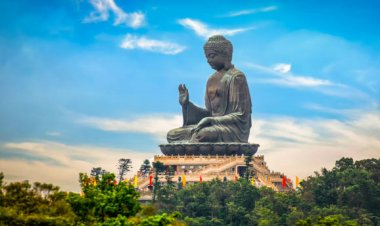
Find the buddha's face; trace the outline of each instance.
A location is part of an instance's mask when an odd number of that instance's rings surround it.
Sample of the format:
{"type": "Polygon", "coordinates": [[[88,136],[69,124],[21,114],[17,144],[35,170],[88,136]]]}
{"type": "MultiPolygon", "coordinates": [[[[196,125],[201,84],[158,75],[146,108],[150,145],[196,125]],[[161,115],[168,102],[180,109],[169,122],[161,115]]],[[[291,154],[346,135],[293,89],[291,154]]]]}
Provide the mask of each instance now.
{"type": "Polygon", "coordinates": [[[227,57],[223,55],[216,51],[211,49],[209,49],[205,52],[208,64],[214,69],[214,70],[219,71],[225,68],[226,62],[228,62],[227,57]]]}

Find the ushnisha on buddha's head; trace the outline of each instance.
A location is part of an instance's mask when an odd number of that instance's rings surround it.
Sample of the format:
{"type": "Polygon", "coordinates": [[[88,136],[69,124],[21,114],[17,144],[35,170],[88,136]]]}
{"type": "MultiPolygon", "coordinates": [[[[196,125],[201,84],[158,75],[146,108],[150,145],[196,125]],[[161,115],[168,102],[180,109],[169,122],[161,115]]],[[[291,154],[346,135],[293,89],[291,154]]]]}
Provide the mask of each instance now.
{"type": "Polygon", "coordinates": [[[225,69],[225,70],[229,69],[232,65],[231,63],[233,50],[233,47],[230,41],[225,38],[224,36],[220,35],[215,35],[210,37],[204,46],[204,51],[208,62],[210,66],[214,69],[218,71],[225,69]]]}

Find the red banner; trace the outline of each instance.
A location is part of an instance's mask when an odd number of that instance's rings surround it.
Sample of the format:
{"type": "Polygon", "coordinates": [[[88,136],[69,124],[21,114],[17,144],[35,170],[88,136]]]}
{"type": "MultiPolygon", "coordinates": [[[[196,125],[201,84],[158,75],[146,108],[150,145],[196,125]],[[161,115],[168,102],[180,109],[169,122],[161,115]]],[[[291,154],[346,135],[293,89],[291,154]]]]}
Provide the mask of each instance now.
{"type": "Polygon", "coordinates": [[[149,177],[149,186],[152,186],[153,176],[151,174],[149,177]]]}
{"type": "Polygon", "coordinates": [[[200,182],[201,184],[203,180],[202,179],[202,175],[200,175],[200,182]]]}
{"type": "Polygon", "coordinates": [[[285,188],[287,183],[286,181],[286,177],[284,176],[283,175],[282,182],[282,187],[285,188]]]}

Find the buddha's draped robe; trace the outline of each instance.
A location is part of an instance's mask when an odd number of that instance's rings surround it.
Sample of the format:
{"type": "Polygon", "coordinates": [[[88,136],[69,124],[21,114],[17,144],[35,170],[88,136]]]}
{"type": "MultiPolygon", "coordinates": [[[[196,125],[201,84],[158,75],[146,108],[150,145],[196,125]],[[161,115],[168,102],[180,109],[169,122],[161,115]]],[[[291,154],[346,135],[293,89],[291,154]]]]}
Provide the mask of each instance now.
{"type": "Polygon", "coordinates": [[[190,102],[182,108],[183,114],[183,127],[169,131],[167,137],[168,143],[221,142],[248,142],[248,139],[251,126],[251,102],[249,90],[246,79],[243,73],[233,67],[225,71],[217,72],[210,77],[207,83],[205,99],[206,109],[201,108],[190,102]],[[203,128],[197,132],[193,131],[199,121],[206,117],[212,117],[213,121],[212,125],[203,128]],[[211,80],[219,77],[217,86],[211,86],[211,80]],[[222,76],[217,73],[223,73],[222,76]]]}

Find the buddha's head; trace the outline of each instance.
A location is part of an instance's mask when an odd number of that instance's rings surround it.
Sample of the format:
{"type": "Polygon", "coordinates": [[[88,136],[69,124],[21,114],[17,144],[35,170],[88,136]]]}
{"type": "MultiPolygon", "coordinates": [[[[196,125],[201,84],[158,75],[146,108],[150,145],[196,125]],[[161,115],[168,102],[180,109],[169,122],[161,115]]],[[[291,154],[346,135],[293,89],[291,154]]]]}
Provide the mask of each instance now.
{"type": "Polygon", "coordinates": [[[229,68],[231,65],[232,56],[233,48],[231,42],[221,35],[215,35],[210,37],[204,46],[204,51],[208,62],[212,68],[218,71],[220,70],[229,68]]]}

